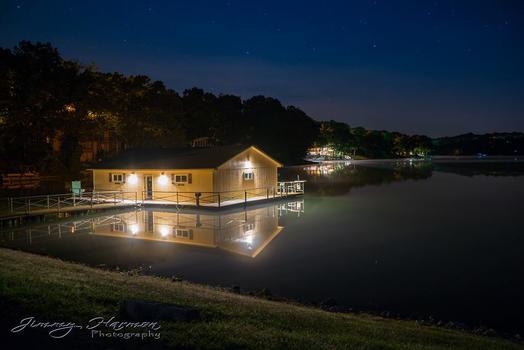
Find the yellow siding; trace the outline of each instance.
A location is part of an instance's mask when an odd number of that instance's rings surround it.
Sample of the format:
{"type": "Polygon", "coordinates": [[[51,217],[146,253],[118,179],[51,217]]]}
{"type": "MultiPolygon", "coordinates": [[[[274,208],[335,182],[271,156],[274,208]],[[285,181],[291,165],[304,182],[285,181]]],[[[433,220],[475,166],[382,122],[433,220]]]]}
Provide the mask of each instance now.
{"type": "Polygon", "coordinates": [[[221,192],[242,190],[258,188],[275,188],[277,184],[277,168],[278,164],[253,148],[249,148],[222,165],[215,171],[214,184],[215,191],[221,192]],[[243,175],[245,171],[252,171],[254,174],[254,180],[244,180],[243,175]]]}
{"type": "Polygon", "coordinates": [[[276,162],[253,147],[250,147],[225,163],[221,165],[216,169],[188,169],[184,170],[166,169],[155,169],[151,170],[143,169],[93,169],[93,187],[95,191],[114,190],[128,192],[136,192],[140,199],[145,188],[145,175],[153,175],[153,192],[165,191],[170,192],[216,192],[239,191],[254,189],[275,189],[277,185],[277,170],[280,164],[276,162]],[[191,174],[192,183],[182,184],[172,184],[172,174],[191,174]],[[125,183],[116,183],[109,180],[110,174],[124,174],[126,179],[125,183]],[[254,176],[253,180],[245,180],[243,175],[245,171],[253,172],[254,176]],[[133,173],[136,177],[136,183],[131,183],[129,179],[133,173]],[[162,172],[167,178],[166,184],[161,182],[162,172]]]}
{"type": "Polygon", "coordinates": [[[164,170],[160,169],[150,170],[113,169],[109,170],[103,169],[95,169],[93,172],[93,185],[95,191],[115,190],[129,192],[137,192],[140,199],[143,190],[145,192],[145,175],[152,175],[152,179],[153,191],[194,192],[213,192],[213,169],[164,170]],[[192,183],[182,184],[177,185],[172,183],[172,174],[191,174],[192,183]],[[109,181],[109,174],[125,174],[126,179],[125,183],[117,183],[109,181]],[[130,183],[130,177],[133,173],[136,177],[136,184],[130,183]],[[160,179],[163,172],[167,179],[167,183],[163,184],[160,179]]]}

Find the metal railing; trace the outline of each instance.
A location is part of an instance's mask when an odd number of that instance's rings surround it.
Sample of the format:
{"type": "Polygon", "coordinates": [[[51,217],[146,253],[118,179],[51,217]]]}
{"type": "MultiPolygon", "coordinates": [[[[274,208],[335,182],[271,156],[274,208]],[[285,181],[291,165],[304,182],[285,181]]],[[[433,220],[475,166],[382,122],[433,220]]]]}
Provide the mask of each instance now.
{"type": "Polygon", "coordinates": [[[269,187],[217,192],[193,192],[171,191],[142,191],[142,203],[173,204],[180,206],[186,205],[200,207],[200,206],[221,207],[227,205],[237,204],[242,203],[246,204],[251,201],[260,200],[299,194],[303,194],[305,181],[301,180],[298,181],[278,182],[277,188],[269,187]]]}
{"type": "MultiPolygon", "coordinates": [[[[141,203],[175,204],[179,206],[189,205],[198,207],[202,206],[221,207],[225,205],[229,205],[242,203],[246,204],[250,201],[282,197],[304,193],[304,180],[295,181],[278,182],[277,187],[269,187],[217,192],[189,192],[167,191],[141,191],[141,203]]],[[[27,214],[39,211],[43,213],[59,212],[69,210],[74,207],[93,208],[102,204],[125,205],[138,205],[140,192],[108,191],[94,191],[92,192],[72,193],[15,197],[7,198],[7,213],[27,214]]]]}
{"type": "Polygon", "coordinates": [[[10,213],[29,213],[38,211],[45,212],[60,212],[73,207],[77,207],[92,208],[100,204],[127,205],[134,205],[138,204],[138,194],[135,192],[111,191],[97,191],[93,192],[84,192],[79,194],[73,193],[28,196],[20,197],[11,197],[7,198],[7,211],[10,213]]]}

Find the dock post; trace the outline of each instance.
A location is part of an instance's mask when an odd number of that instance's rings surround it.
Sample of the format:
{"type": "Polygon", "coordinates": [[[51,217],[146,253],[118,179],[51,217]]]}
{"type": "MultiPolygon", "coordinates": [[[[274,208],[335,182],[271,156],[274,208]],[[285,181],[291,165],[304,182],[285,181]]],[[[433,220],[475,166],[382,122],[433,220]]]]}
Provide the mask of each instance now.
{"type": "Polygon", "coordinates": [[[197,209],[200,205],[200,193],[196,192],[195,195],[196,205],[197,209]]]}
{"type": "Polygon", "coordinates": [[[77,206],[76,205],[76,197],[74,191],[73,193],[73,207],[77,206]]]}
{"type": "Polygon", "coordinates": [[[30,212],[31,208],[31,203],[29,198],[27,204],[28,204],[27,207],[27,211],[30,212]]]}
{"type": "Polygon", "coordinates": [[[113,193],[113,202],[115,206],[116,204],[116,193],[113,193]]]}
{"type": "Polygon", "coordinates": [[[136,207],[138,203],[137,199],[138,200],[137,196],[137,192],[135,192],[135,205],[136,207]]]}
{"type": "Polygon", "coordinates": [[[10,201],[10,209],[12,213],[14,210],[13,202],[13,198],[11,196],[10,201]]]}
{"type": "Polygon", "coordinates": [[[244,203],[246,206],[247,202],[247,191],[244,191],[244,203]]]}
{"type": "Polygon", "coordinates": [[[218,200],[218,206],[220,209],[221,205],[221,202],[220,193],[217,194],[218,198],[217,196],[218,200]]]}
{"type": "Polygon", "coordinates": [[[47,196],[47,209],[51,208],[50,207],[50,199],[48,194],[47,196]]]}
{"type": "Polygon", "coordinates": [[[267,188],[266,191],[266,199],[269,199],[269,188],[267,188]]]}
{"type": "Polygon", "coordinates": [[[58,196],[57,199],[57,208],[59,214],[60,212],[60,196],[58,196]]]}
{"type": "Polygon", "coordinates": [[[177,190],[176,195],[176,201],[178,207],[179,204],[179,194],[177,190]]]}

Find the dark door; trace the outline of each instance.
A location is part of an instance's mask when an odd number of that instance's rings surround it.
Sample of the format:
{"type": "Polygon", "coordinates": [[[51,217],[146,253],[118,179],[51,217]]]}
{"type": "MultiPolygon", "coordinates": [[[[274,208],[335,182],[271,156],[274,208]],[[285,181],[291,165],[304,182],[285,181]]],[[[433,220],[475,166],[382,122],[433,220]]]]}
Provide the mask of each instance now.
{"type": "Polygon", "coordinates": [[[145,192],[145,199],[148,200],[152,200],[153,198],[153,187],[152,183],[153,183],[152,179],[152,175],[146,175],[144,176],[145,192]]]}

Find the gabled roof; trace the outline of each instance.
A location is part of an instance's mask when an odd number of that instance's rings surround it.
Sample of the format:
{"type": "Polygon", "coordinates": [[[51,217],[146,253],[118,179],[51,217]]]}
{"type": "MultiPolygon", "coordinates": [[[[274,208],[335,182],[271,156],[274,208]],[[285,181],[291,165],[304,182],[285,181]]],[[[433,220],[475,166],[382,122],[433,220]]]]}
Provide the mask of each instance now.
{"type": "Polygon", "coordinates": [[[258,149],[252,146],[238,145],[231,145],[229,146],[219,146],[207,148],[164,149],[138,149],[126,151],[111,159],[95,165],[92,169],[210,169],[218,167],[242,152],[252,147],[259,152],[269,158],[277,164],[280,165],[279,163],[258,149]]]}

